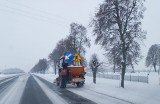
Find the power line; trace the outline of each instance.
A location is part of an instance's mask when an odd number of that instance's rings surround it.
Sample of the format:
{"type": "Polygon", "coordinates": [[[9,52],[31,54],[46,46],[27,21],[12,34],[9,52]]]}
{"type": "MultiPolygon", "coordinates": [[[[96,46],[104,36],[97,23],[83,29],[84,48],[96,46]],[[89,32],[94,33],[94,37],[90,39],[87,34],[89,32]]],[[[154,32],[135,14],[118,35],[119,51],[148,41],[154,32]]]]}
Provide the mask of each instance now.
{"type": "Polygon", "coordinates": [[[40,20],[46,22],[50,24],[54,24],[64,26],[64,25],[57,23],[56,23],[52,21],[47,20],[38,18],[24,14],[18,12],[12,11],[1,9],[0,10],[1,10],[14,14],[15,14],[15,13],[28,18],[33,19],[37,21],[40,20]]]}
{"type": "Polygon", "coordinates": [[[45,11],[35,8],[28,6],[29,5],[19,4],[19,3],[8,0],[4,0],[10,2],[10,3],[20,6],[24,6],[22,7],[28,8],[35,11],[41,12],[41,13],[53,16],[55,18],[61,19],[60,18],[64,20],[62,21],[67,21],[65,20],[71,21],[71,20],[65,17],[55,15],[55,14],[45,11]]]}
{"type": "MultiPolygon", "coordinates": [[[[37,20],[37,18],[27,15],[17,12],[9,10],[5,10],[1,8],[0,9],[0,10],[14,14],[15,14],[15,13],[25,17],[30,18],[36,20],[37,20]]],[[[47,22],[51,24],[52,24],[54,23],[41,19],[43,21],[47,22]]]]}
{"type": "MultiPolygon", "coordinates": [[[[34,16],[39,18],[40,19],[39,17],[43,18],[43,21],[47,21],[50,23],[51,22],[55,24],[56,23],[57,24],[57,21],[49,21],[54,19],[49,17],[48,17],[38,14],[34,14],[30,12],[19,9],[12,7],[6,5],[0,4],[0,6],[2,6],[6,8],[11,9],[10,12],[13,12],[27,17],[37,19],[37,18],[32,17],[34,16]],[[31,16],[29,16],[25,14],[29,14],[33,16],[31,16]],[[19,12],[12,11],[15,10],[19,12]],[[49,19],[50,20],[48,20],[48,19],[49,19]]],[[[64,23],[59,22],[58,24],[61,25],[64,23]]],[[[3,10],[5,9],[0,9],[3,10]]],[[[42,19],[41,18],[41,20],[42,20],[42,19]]]]}

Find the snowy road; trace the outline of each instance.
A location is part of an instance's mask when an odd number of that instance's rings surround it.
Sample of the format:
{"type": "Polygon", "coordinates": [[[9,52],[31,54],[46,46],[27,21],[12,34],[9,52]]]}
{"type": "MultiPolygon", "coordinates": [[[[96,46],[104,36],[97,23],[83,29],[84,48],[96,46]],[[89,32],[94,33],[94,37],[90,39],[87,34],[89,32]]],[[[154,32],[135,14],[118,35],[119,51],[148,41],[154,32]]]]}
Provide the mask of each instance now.
{"type": "Polygon", "coordinates": [[[55,85],[40,77],[33,75],[25,74],[27,75],[24,75],[13,77],[8,78],[0,81],[0,104],[97,104],[95,103],[102,104],[107,104],[105,103],[112,104],[126,104],[131,103],[121,100],[122,99],[113,98],[109,96],[86,89],[85,89],[81,92],[80,89],[81,88],[74,88],[61,89],[55,85]],[[82,93],[81,95],[75,93],[73,93],[77,91],[82,93]],[[96,96],[94,98],[94,100],[92,96],[96,96]],[[73,92],[72,90],[76,90],[73,92]],[[97,100],[95,99],[96,97],[97,99],[97,100]]]}
{"type": "Polygon", "coordinates": [[[21,99],[20,104],[52,104],[52,103],[49,99],[45,94],[41,88],[38,84],[33,77],[34,76],[30,76],[28,79],[27,83],[26,84],[24,92],[21,99]]]}
{"type": "Polygon", "coordinates": [[[0,80],[0,93],[4,91],[6,88],[10,86],[10,84],[11,84],[19,77],[17,76],[12,76],[14,77],[10,77],[3,79],[0,80]]]}
{"type": "MultiPolygon", "coordinates": [[[[51,92],[52,90],[53,94],[62,98],[64,99],[63,100],[64,100],[63,102],[59,102],[55,103],[56,104],[64,104],[64,102],[65,101],[67,104],[96,104],[96,103],[90,100],[89,100],[86,98],[76,94],[66,89],[61,89],[55,85],[39,77],[36,77],[41,81],[39,82],[43,82],[45,86],[49,88],[51,92]]],[[[62,99],[58,98],[59,100],[60,101],[62,100],[62,99]]],[[[53,98],[53,99],[57,100],[54,98],[53,98]]],[[[46,92],[48,92],[47,90],[46,92]]]]}
{"type": "Polygon", "coordinates": [[[20,100],[21,97],[25,86],[26,81],[28,76],[24,75],[22,75],[14,77],[4,80],[3,81],[0,85],[2,89],[0,91],[0,104],[19,104],[20,100]]]}
{"type": "Polygon", "coordinates": [[[108,94],[99,93],[89,89],[83,88],[78,88],[74,86],[70,85],[70,86],[68,85],[66,89],[63,89],[63,90],[59,88],[55,85],[50,82],[52,81],[49,81],[47,77],[43,79],[44,78],[38,77],[41,81],[47,85],[51,89],[60,96],[64,98],[65,98],[66,101],[68,101],[68,103],[73,104],[77,103],[80,104],[96,104],[94,103],[101,104],[133,104],[133,103],[122,99],[107,95],[108,94]]]}
{"type": "Polygon", "coordinates": [[[67,90],[58,88],[58,87],[50,83],[49,83],[41,78],[36,77],[31,75],[23,75],[21,76],[13,77],[5,79],[0,81],[0,104],[78,104],[95,104],[95,103],[87,99],[73,93],[67,90]]]}

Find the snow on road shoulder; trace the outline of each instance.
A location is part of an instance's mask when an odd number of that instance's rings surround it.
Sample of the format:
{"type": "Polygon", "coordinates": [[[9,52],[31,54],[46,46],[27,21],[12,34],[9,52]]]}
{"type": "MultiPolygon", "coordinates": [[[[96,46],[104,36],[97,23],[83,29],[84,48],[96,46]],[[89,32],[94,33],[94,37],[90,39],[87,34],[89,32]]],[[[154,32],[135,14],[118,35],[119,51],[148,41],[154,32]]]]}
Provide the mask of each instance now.
{"type": "Polygon", "coordinates": [[[50,82],[53,83],[54,79],[55,79],[59,76],[58,75],[50,74],[39,74],[35,73],[37,74],[34,73],[34,75],[38,76],[44,79],[45,79],[50,82]]]}
{"type": "Polygon", "coordinates": [[[19,74],[0,74],[0,80],[14,76],[17,76],[19,74]]]}
{"type": "MultiPolygon", "coordinates": [[[[138,104],[151,104],[151,103],[155,104],[159,104],[160,100],[160,86],[153,84],[154,85],[145,83],[133,82],[125,81],[125,88],[123,88],[119,87],[120,83],[120,81],[118,80],[107,79],[101,78],[97,78],[97,82],[95,85],[92,81],[94,80],[90,77],[86,77],[86,81],[84,87],[82,88],[76,88],[72,86],[68,86],[67,90],[68,89],[73,92],[80,95],[84,96],[84,94],[93,95],[93,91],[94,92],[97,92],[103,94],[109,95],[109,96],[125,100],[126,101],[132,102],[138,104]],[[89,90],[87,94],[86,91],[86,90],[89,90]]],[[[52,83],[56,76],[52,74],[45,74],[43,75],[41,74],[37,75],[43,78],[52,83]]],[[[96,101],[98,100],[96,99],[94,99],[95,97],[92,99],[96,101]]],[[[99,96],[98,94],[96,95],[93,96],[99,96]]]]}
{"type": "MultiPolygon", "coordinates": [[[[100,94],[97,93],[83,88],[77,88],[76,86],[72,85],[67,85],[67,89],[70,90],[70,91],[82,96],[88,99],[97,103],[98,104],[107,104],[105,103],[112,104],[127,104],[131,102],[125,101],[121,101],[123,100],[116,99],[112,97],[110,97],[100,94]]],[[[52,83],[53,83],[53,80],[58,76],[54,76],[53,74],[34,74],[36,75],[52,83]]],[[[52,96],[50,95],[51,91],[44,91],[47,93],[45,94],[50,94],[47,96],[52,96]]],[[[48,89],[46,88],[45,88],[41,87],[45,90],[48,89]]],[[[41,84],[38,85],[42,86],[41,84]]],[[[51,95],[53,96],[56,94],[51,95]]]]}
{"type": "Polygon", "coordinates": [[[134,104],[132,102],[117,98],[113,96],[108,95],[103,93],[96,92],[96,91],[84,88],[79,88],[71,87],[73,88],[69,87],[71,88],[67,88],[68,90],[84,97],[97,103],[98,104],[134,104]]]}
{"type": "Polygon", "coordinates": [[[65,103],[67,102],[58,95],[50,89],[42,82],[37,78],[34,76],[33,76],[36,81],[40,86],[45,93],[52,102],[54,104],[67,104],[69,103],[65,103]]]}
{"type": "Polygon", "coordinates": [[[23,75],[21,76],[17,79],[15,83],[14,83],[10,86],[3,92],[0,94],[0,104],[19,104],[20,100],[22,95],[27,81],[29,76],[27,75],[23,75]]]}

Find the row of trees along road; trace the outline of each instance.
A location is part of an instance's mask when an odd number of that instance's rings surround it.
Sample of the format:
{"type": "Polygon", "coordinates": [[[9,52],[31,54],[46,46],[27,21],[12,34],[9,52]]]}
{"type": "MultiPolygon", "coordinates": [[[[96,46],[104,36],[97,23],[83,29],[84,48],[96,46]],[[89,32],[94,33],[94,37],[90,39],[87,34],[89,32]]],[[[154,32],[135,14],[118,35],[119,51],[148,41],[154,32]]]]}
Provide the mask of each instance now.
{"type": "MultiPolygon", "coordinates": [[[[107,56],[110,63],[114,64],[114,71],[117,67],[118,68],[122,71],[121,76],[121,87],[124,87],[124,78],[126,70],[126,67],[130,66],[134,69],[133,65],[138,63],[138,61],[142,58],[140,52],[140,43],[145,39],[145,35],[146,33],[142,30],[141,25],[141,21],[143,18],[143,14],[145,10],[145,8],[143,4],[145,0],[106,0],[100,5],[99,9],[96,12],[95,16],[90,24],[90,25],[93,29],[93,34],[96,38],[94,43],[101,45],[104,49],[106,52],[106,56],[107,56]]],[[[63,52],[67,51],[71,51],[73,54],[77,52],[79,53],[82,59],[83,64],[86,64],[84,56],[85,52],[86,52],[85,47],[90,47],[90,40],[87,36],[87,29],[83,26],[79,24],[73,22],[70,26],[70,31],[69,35],[65,38],[59,41],[54,49],[49,55],[49,62],[51,63],[55,70],[55,75],[56,73],[56,68],[57,62],[63,53],[63,52]]],[[[102,64],[95,60],[98,60],[96,55],[93,55],[91,61],[90,60],[90,65],[95,72],[97,72],[97,68],[102,64]]],[[[35,66],[32,70],[38,71],[38,65],[35,65],[35,66]]]]}
{"type": "Polygon", "coordinates": [[[149,48],[148,53],[146,59],[146,65],[147,67],[151,66],[152,67],[153,65],[155,72],[157,71],[156,66],[159,66],[160,69],[160,44],[155,44],[153,45],[149,48]]]}
{"type": "Polygon", "coordinates": [[[46,59],[40,59],[36,65],[31,69],[31,72],[36,72],[36,73],[40,72],[41,73],[45,73],[45,72],[48,68],[49,64],[48,66],[48,63],[46,59]]]}
{"type": "Polygon", "coordinates": [[[86,64],[86,60],[84,56],[86,52],[85,47],[90,47],[90,40],[87,36],[87,29],[82,25],[76,23],[72,23],[71,25],[70,23],[70,32],[68,36],[65,39],[61,39],[57,44],[53,51],[49,54],[49,61],[52,65],[54,67],[55,71],[54,71],[56,75],[56,69],[57,63],[59,59],[63,54],[65,51],[69,51],[73,54],[75,54],[77,51],[81,57],[82,63],[84,65],[86,64]]]}
{"type": "Polygon", "coordinates": [[[97,14],[96,12],[95,17],[90,25],[94,28],[93,33],[94,31],[94,36],[96,36],[95,43],[98,44],[102,45],[102,46],[106,51],[108,58],[111,59],[111,62],[118,66],[119,66],[122,71],[121,80],[121,87],[124,87],[124,78],[127,66],[132,65],[138,61],[138,58],[141,58],[140,52],[140,44],[139,44],[144,38],[145,40],[145,32],[142,30],[141,25],[141,19],[143,19],[143,14],[145,10],[145,8],[143,4],[145,0],[105,0],[103,4],[101,4],[99,8],[97,14]]]}

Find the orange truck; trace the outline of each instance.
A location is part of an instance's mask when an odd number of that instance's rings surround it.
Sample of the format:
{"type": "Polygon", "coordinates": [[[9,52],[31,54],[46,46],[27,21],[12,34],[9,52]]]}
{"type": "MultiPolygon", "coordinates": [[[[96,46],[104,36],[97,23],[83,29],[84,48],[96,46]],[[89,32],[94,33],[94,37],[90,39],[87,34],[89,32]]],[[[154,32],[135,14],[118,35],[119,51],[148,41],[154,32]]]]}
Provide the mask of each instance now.
{"type": "MultiPolygon", "coordinates": [[[[64,81],[63,78],[64,75],[61,74],[60,70],[64,69],[62,67],[59,68],[59,76],[55,79],[54,83],[55,82],[58,87],[59,85],[61,89],[62,85],[62,83],[63,85],[64,83],[66,88],[66,84],[72,84],[77,86],[78,87],[82,87],[84,85],[85,79],[84,77],[86,73],[84,69],[84,65],[83,67],[80,63],[80,56],[78,54],[77,52],[74,56],[74,57],[72,61],[73,65],[72,64],[67,66],[66,71],[66,76],[65,74],[66,79],[64,81]]],[[[64,60],[63,57],[60,61],[61,67],[62,65],[64,62],[64,60]]]]}

